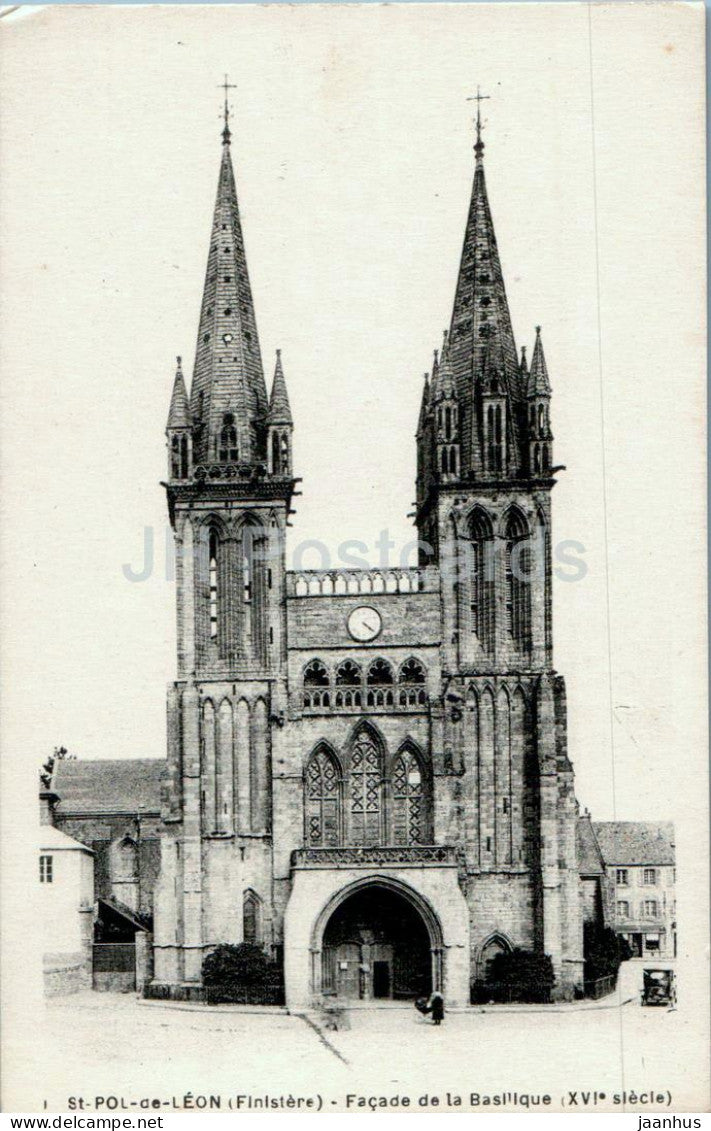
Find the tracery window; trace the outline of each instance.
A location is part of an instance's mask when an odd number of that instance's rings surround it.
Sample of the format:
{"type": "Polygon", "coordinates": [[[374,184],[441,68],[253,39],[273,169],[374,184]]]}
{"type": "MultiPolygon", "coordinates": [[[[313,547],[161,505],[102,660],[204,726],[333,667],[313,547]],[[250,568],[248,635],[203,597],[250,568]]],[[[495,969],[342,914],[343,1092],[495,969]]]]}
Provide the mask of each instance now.
{"type": "Polygon", "coordinates": [[[505,567],[506,579],[506,606],[507,628],[519,649],[528,649],[530,645],[531,589],[530,566],[530,548],[526,545],[529,535],[527,524],[520,512],[511,510],[506,527],[505,567]]]}
{"type": "Polygon", "coordinates": [[[392,777],[392,833],[393,843],[397,845],[418,845],[427,843],[427,817],[423,773],[418,759],[412,751],[406,750],[398,756],[393,768],[392,777]]]}
{"type": "Polygon", "coordinates": [[[303,680],[304,686],[304,707],[309,708],[330,706],[330,679],[328,670],[320,659],[314,659],[305,667],[303,680]]]}
{"type": "Polygon", "coordinates": [[[313,752],[307,764],[305,776],[305,838],[307,846],[318,847],[326,847],[339,845],[341,837],[341,785],[340,776],[334,758],[328,750],[322,747],[313,752]]]}
{"type": "Polygon", "coordinates": [[[394,696],[392,688],[394,681],[393,670],[390,664],[382,659],[377,659],[370,665],[367,675],[367,687],[366,704],[371,707],[386,707],[394,705],[394,696]]]}
{"type": "Polygon", "coordinates": [[[345,660],[338,667],[336,671],[336,687],[335,702],[337,707],[360,707],[362,702],[361,683],[361,670],[355,662],[350,660],[345,660]]]}
{"type": "Polygon", "coordinates": [[[426,704],[425,678],[425,670],[422,664],[415,657],[410,657],[403,664],[400,670],[399,677],[400,688],[398,698],[400,706],[418,706],[426,704]]]}
{"type": "Polygon", "coordinates": [[[363,730],[357,734],[351,751],[350,764],[349,796],[350,800],[350,841],[355,845],[377,845],[381,842],[382,791],[381,780],[382,772],[380,751],[369,731],[363,730]]]}

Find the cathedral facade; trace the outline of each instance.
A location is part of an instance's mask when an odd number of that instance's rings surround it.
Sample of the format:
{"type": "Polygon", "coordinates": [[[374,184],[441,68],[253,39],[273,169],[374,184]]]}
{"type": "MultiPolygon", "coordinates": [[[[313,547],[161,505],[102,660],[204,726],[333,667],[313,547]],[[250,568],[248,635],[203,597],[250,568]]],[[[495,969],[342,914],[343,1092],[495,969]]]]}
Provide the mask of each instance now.
{"type": "Polygon", "coordinates": [[[280,354],[268,395],[246,260],[227,119],[190,394],[179,363],[168,415],[168,507],[176,544],[177,675],[168,692],[168,752],[161,813],[160,866],[154,897],[154,985],[175,995],[200,984],[203,958],[217,943],[255,942],[283,963],[288,1007],[308,1008],[330,997],[341,1000],[415,997],[439,988],[450,1005],[465,1005],[496,952],[519,947],[551,955],[560,999],[583,985],[583,937],[573,772],[567,753],[565,687],[553,666],[551,600],[551,492],[554,482],[549,379],[539,330],[530,363],[516,349],[486,187],[481,132],[477,130],[473,186],[450,328],[425,380],[417,430],[417,527],[421,556],[415,568],[293,572],[286,568],[285,535],[297,483],[292,457],[293,421],[280,354]]]}

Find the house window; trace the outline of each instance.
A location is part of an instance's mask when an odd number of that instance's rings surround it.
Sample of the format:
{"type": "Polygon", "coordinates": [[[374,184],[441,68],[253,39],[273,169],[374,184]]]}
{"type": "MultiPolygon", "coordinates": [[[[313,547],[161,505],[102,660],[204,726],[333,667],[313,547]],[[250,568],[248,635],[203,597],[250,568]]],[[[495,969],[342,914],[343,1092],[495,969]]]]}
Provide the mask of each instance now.
{"type": "Polygon", "coordinates": [[[642,906],[644,918],[656,918],[658,915],[658,904],[656,900],[644,900],[642,906]]]}
{"type": "Polygon", "coordinates": [[[629,919],[630,911],[630,906],[628,901],[621,900],[617,902],[617,914],[619,919],[624,920],[629,919]]]}
{"type": "Polygon", "coordinates": [[[627,886],[629,882],[628,869],[616,869],[616,884],[619,886],[627,886]]]}
{"type": "Polygon", "coordinates": [[[646,886],[655,885],[657,881],[657,873],[655,868],[645,868],[643,874],[643,884],[646,886]]]}
{"type": "Polygon", "coordinates": [[[53,857],[50,855],[40,855],[40,883],[49,883],[53,882],[53,857]]]}

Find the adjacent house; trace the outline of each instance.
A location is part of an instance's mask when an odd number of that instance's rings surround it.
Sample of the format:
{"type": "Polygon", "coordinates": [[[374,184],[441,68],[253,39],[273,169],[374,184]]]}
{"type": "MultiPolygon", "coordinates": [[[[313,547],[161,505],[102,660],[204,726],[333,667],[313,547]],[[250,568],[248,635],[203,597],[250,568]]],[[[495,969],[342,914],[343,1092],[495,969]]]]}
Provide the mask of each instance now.
{"type": "Polygon", "coordinates": [[[39,831],[39,856],[40,912],[44,957],[44,981],[46,995],[51,996],[92,988],[92,944],[94,901],[94,853],[85,845],[51,825],[42,825],[39,831]]]}
{"type": "Polygon", "coordinates": [[[674,825],[670,822],[642,822],[614,821],[610,822],[594,822],[592,826],[604,860],[608,889],[608,912],[610,921],[630,945],[634,956],[667,959],[676,957],[676,925],[674,825]]]}

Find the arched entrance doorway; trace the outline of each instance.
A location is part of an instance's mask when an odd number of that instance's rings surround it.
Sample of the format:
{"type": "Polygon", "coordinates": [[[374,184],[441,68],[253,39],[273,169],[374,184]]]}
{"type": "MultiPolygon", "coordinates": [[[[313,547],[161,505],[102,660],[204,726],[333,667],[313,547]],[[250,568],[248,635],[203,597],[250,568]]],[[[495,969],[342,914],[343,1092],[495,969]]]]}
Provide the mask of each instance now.
{"type": "Polygon", "coordinates": [[[437,924],[431,912],[427,916],[403,887],[375,881],[360,885],[340,899],[325,917],[321,950],[321,993],[343,1000],[409,1000],[428,995],[440,980],[441,943],[437,924]]]}

